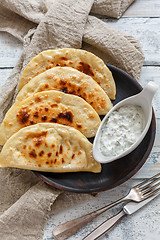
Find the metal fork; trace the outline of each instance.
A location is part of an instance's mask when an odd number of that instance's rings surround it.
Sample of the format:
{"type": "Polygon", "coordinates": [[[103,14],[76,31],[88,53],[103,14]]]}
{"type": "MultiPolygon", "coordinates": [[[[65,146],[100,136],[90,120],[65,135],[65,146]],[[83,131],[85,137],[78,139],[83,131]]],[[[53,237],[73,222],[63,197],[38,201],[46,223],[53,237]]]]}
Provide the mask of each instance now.
{"type": "Polygon", "coordinates": [[[58,226],[54,228],[53,232],[53,236],[57,239],[60,240],[64,240],[68,238],[68,237],[72,235],[89,222],[91,221],[102,213],[116,205],[124,201],[131,200],[137,202],[143,201],[145,199],[152,196],[157,193],[160,189],[160,188],[156,188],[160,185],[159,179],[160,181],[160,173],[159,173],[154,176],[146,180],[132,188],[126,196],[102,208],[90,213],[83,216],[67,222],[58,226]],[[154,183],[155,185],[152,184],[154,183]]]}

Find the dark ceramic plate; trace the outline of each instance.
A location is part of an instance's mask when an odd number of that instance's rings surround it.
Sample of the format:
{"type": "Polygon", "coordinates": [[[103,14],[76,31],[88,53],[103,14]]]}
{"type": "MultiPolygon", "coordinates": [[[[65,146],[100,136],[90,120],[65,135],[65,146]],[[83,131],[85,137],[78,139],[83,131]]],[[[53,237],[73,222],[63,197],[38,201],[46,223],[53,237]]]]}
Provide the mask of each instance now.
{"type": "MultiPolygon", "coordinates": [[[[153,111],[152,121],[149,129],[147,134],[144,139],[138,147],[132,152],[128,155],[122,158],[107,164],[102,164],[102,172],[97,174],[93,173],[84,172],[72,173],[57,173],[39,172],[35,172],[37,176],[47,183],[59,189],[80,193],[95,193],[101,191],[107,190],[115,187],[123,183],[133,176],[136,172],[140,169],[147,159],[152,149],[155,137],[156,127],[155,116],[153,111]]],[[[126,73],[118,68],[111,65],[107,65],[111,71],[115,80],[116,84],[117,93],[116,100],[112,102],[114,105],[118,102],[128,97],[136,94],[140,92],[142,88],[139,83],[126,73]]]]}

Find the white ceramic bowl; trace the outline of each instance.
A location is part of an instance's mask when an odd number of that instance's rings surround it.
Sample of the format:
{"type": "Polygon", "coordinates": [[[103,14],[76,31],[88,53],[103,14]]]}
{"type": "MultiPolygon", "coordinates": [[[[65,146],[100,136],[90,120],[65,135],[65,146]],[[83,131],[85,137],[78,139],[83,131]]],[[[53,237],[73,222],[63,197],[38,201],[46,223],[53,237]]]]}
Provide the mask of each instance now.
{"type": "Polygon", "coordinates": [[[104,118],[99,127],[93,142],[93,155],[96,161],[100,162],[101,163],[108,163],[123,157],[133,151],[141,142],[145,136],[149,128],[151,122],[152,116],[152,100],[154,95],[158,88],[158,84],[157,86],[154,82],[149,82],[147,85],[140,93],[133,96],[125,99],[115,105],[108,113],[104,118]],[[141,107],[142,107],[144,113],[145,119],[145,125],[144,129],[142,133],[135,143],[125,151],[118,155],[109,157],[102,154],[101,150],[100,149],[100,142],[101,130],[106,120],[112,113],[112,112],[121,107],[125,105],[137,105],[141,107]]]}

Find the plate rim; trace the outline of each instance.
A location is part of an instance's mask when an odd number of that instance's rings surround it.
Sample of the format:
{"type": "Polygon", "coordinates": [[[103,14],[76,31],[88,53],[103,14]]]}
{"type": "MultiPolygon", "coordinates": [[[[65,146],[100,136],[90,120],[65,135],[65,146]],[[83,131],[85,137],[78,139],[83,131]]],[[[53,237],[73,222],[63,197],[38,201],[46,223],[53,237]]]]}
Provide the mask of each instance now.
{"type": "MultiPolygon", "coordinates": [[[[127,174],[126,176],[119,180],[114,184],[110,187],[105,188],[105,186],[100,188],[100,187],[88,189],[76,188],[65,186],[59,183],[56,183],[49,179],[48,177],[44,176],[42,172],[38,171],[33,171],[33,173],[37,176],[43,181],[49,185],[56,188],[60,190],[77,193],[84,193],[97,194],[95,193],[106,191],[114,188],[121,185],[122,184],[127,181],[137,173],[141,168],[147,160],[152,150],[154,144],[156,132],[156,120],[154,110],[152,106],[152,122],[151,122],[154,126],[154,131],[151,132],[151,137],[152,141],[150,141],[148,147],[149,151],[145,151],[147,152],[143,155],[143,161],[141,160],[132,171],[127,174]]],[[[112,69],[120,72],[123,74],[133,82],[137,85],[138,88],[142,90],[143,89],[139,82],[123,70],[117,67],[110,64],[107,64],[105,63],[110,70],[110,68],[112,69]]]]}

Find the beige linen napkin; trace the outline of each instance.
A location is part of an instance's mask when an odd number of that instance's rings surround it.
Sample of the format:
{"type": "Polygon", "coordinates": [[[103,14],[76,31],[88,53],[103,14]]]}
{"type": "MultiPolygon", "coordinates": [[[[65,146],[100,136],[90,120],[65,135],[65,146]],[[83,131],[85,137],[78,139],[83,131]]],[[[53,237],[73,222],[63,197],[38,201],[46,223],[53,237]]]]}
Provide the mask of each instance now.
{"type": "MultiPolygon", "coordinates": [[[[23,17],[33,22],[38,23],[40,22],[42,18],[46,13],[49,8],[48,2],[50,2],[50,0],[25,0],[25,5],[23,0],[3,0],[2,2],[1,0],[1,5],[23,17]]],[[[135,0],[94,0],[93,5],[92,3],[91,13],[99,14],[104,15],[110,17],[117,18],[121,17],[121,16],[126,10],[135,0]]],[[[85,4],[85,2],[81,1],[82,4],[85,4]]],[[[52,3],[56,2],[57,1],[53,0],[52,3]]]]}
{"type": "MultiPolygon", "coordinates": [[[[0,122],[3,118],[6,111],[11,104],[17,92],[17,83],[22,70],[33,56],[44,50],[50,48],[57,48],[70,47],[87,49],[95,53],[101,57],[107,62],[115,65],[125,70],[137,79],[139,77],[144,58],[141,49],[137,40],[132,37],[114,30],[97,18],[89,15],[90,11],[118,18],[133,1],[99,0],[96,1],[92,0],[67,0],[69,1],[61,0],[49,0],[45,1],[41,0],[4,0],[0,2],[0,30],[9,32],[23,42],[23,53],[12,73],[0,90],[0,122]]],[[[63,209],[80,201],[88,199],[92,197],[91,195],[86,195],[70,193],[63,193],[43,183],[31,171],[7,168],[9,169],[0,169],[0,239],[11,240],[25,240],[42,239],[43,231],[45,222],[51,209],[51,206],[60,193],[62,194],[57,200],[53,212],[63,209]]]]}

